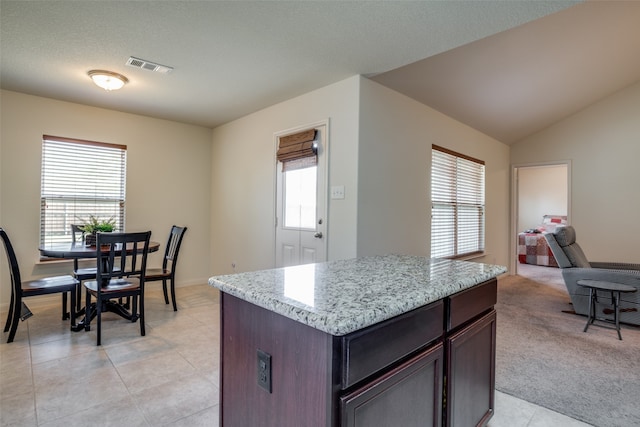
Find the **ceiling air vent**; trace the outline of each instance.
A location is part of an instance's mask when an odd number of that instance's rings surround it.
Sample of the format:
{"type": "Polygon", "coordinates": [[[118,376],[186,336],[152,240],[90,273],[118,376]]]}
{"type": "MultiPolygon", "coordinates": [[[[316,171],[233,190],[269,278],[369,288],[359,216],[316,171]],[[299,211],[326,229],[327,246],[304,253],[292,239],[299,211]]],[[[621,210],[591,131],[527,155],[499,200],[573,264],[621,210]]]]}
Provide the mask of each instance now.
{"type": "Polygon", "coordinates": [[[133,67],[164,74],[170,73],[173,69],[173,67],[163,65],[134,57],[131,57],[127,60],[126,65],[133,67]]]}

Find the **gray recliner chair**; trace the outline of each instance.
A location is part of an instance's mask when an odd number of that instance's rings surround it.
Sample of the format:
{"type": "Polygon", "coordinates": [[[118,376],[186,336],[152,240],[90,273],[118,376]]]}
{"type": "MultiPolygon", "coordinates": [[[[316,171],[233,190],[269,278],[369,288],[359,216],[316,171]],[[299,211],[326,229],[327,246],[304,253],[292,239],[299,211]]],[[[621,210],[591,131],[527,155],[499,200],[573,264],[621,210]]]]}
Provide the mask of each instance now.
{"type": "MultiPolygon", "coordinates": [[[[639,292],[631,293],[620,293],[620,322],[629,324],[640,325],[640,264],[605,262],[589,262],[581,248],[576,242],[576,234],[573,226],[557,227],[553,233],[545,233],[545,238],[559,266],[575,312],[584,315],[589,315],[589,289],[577,285],[577,281],[583,279],[605,281],[626,284],[638,288],[639,292]]],[[[596,318],[613,319],[613,314],[611,308],[611,296],[609,292],[598,292],[598,301],[602,303],[596,307],[596,318]]]]}

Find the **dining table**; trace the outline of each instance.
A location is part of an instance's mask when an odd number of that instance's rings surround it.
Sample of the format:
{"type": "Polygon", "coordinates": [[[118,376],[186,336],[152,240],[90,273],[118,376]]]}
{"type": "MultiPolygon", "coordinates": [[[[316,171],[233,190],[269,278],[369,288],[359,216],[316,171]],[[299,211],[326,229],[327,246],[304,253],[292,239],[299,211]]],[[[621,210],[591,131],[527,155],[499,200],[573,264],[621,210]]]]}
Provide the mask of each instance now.
{"type": "MultiPolygon", "coordinates": [[[[67,242],[65,243],[48,243],[42,244],[39,248],[41,256],[45,257],[61,259],[96,259],[98,254],[98,249],[95,245],[89,246],[83,243],[67,242]]],[[[133,322],[137,320],[129,311],[129,304],[121,301],[108,301],[102,311],[110,311],[124,318],[133,322]]],[[[93,319],[97,314],[94,302],[90,307],[90,313],[85,313],[85,308],[79,309],[76,315],[81,317],[84,313],[84,318],[74,325],[71,325],[71,331],[80,331],[85,329],[85,324],[93,319]]],[[[148,253],[159,251],[160,243],[155,241],[149,241],[148,253]]],[[[133,244],[128,244],[125,250],[128,254],[132,254],[136,250],[139,254],[143,249],[142,245],[134,248],[133,244]]],[[[110,247],[106,246],[101,248],[101,252],[108,252],[110,247]]],[[[118,250],[115,254],[120,255],[122,250],[118,250]]],[[[75,304],[72,300],[71,305],[75,304]]]]}
{"type": "MultiPolygon", "coordinates": [[[[97,254],[97,249],[96,245],[88,246],[82,243],[65,242],[67,243],[46,243],[40,246],[39,249],[41,256],[53,258],[68,259],[87,259],[96,258],[97,254]]],[[[160,242],[150,241],[148,251],[149,253],[158,251],[160,246],[160,242]]],[[[127,253],[133,253],[133,247],[131,244],[126,247],[127,253]]],[[[107,252],[109,248],[105,247],[102,251],[107,252]]],[[[138,247],[138,252],[142,252],[142,247],[138,247]]]]}

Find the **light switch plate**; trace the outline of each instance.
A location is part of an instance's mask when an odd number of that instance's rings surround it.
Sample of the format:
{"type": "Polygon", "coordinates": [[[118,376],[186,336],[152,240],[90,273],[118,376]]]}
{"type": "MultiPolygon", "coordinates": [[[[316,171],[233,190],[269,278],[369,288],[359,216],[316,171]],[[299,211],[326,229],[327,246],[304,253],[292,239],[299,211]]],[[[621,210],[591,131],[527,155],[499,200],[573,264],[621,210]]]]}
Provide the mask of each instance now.
{"type": "Polygon", "coordinates": [[[331,189],[331,199],[344,199],[345,197],[345,187],[343,186],[332,186],[331,189]]]}

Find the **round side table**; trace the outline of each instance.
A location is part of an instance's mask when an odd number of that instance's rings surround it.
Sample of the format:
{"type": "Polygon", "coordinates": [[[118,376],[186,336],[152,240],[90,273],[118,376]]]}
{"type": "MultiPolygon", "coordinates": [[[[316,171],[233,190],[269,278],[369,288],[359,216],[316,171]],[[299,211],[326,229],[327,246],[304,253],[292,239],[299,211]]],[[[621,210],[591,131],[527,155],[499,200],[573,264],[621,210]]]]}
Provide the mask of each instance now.
{"type": "MultiPolygon", "coordinates": [[[[589,314],[584,331],[585,333],[590,325],[593,324],[596,319],[596,304],[598,301],[597,291],[603,291],[610,292],[614,310],[614,323],[619,339],[622,340],[619,322],[619,305],[620,293],[632,293],[637,291],[637,288],[632,286],[618,283],[603,281],[582,279],[577,281],[577,284],[582,287],[589,289],[589,314]]],[[[603,321],[610,321],[605,319],[599,319],[603,321]]]]}

